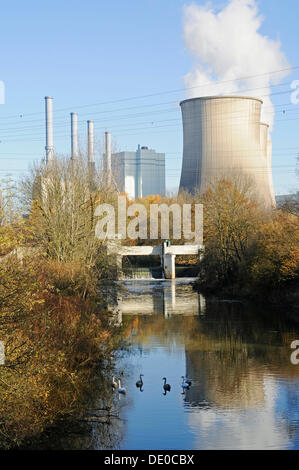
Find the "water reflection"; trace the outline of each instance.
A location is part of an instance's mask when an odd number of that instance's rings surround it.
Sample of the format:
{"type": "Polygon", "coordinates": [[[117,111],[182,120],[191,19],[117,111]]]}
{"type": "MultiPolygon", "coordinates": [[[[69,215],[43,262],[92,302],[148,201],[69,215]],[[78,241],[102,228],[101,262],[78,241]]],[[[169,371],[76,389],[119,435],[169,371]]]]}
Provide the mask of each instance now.
{"type": "Polygon", "coordinates": [[[226,448],[242,449],[251,448],[299,448],[299,420],[298,403],[299,368],[290,363],[290,342],[299,337],[298,325],[284,310],[281,314],[250,307],[234,302],[206,302],[185,282],[142,283],[126,285],[127,290],[120,303],[123,324],[128,338],[132,343],[132,353],[121,366],[127,371],[128,394],[131,398],[130,408],[123,408],[123,415],[127,422],[126,432],[120,448],[134,449],[143,448],[201,449],[226,448]],[[131,379],[130,374],[140,373],[144,373],[145,391],[137,397],[136,390],[130,385],[131,379]],[[158,389],[164,374],[171,386],[167,402],[162,402],[158,389]],[[192,386],[188,389],[182,390],[181,374],[192,379],[192,386]],[[169,424],[167,436],[159,432],[166,420],[169,424]],[[142,419],[142,431],[135,422],[142,419]]]}
{"type": "Polygon", "coordinates": [[[138,281],[107,285],[105,298],[111,313],[111,321],[122,326],[124,348],[119,352],[115,368],[103,378],[90,384],[90,394],[76,420],[66,422],[43,435],[38,444],[28,444],[26,448],[65,449],[237,449],[299,448],[299,367],[290,364],[291,341],[299,338],[299,325],[289,311],[276,312],[230,301],[216,302],[209,301],[194,291],[188,279],[178,279],[174,281],[138,281]],[[111,378],[113,373],[126,389],[127,393],[123,395],[111,390],[111,378]],[[193,384],[188,388],[182,388],[182,376],[190,378],[193,384]],[[163,389],[164,376],[171,387],[170,393],[163,389]],[[137,378],[142,378],[142,387],[136,387],[137,378]]]}
{"type": "Polygon", "coordinates": [[[114,318],[117,324],[122,324],[122,315],[136,315],[141,314],[146,315],[163,314],[165,318],[169,318],[173,315],[191,315],[204,314],[206,306],[204,297],[200,294],[193,290],[191,284],[195,278],[183,278],[181,279],[166,281],[125,281],[120,284],[122,288],[118,291],[114,301],[110,303],[108,307],[114,314],[114,318]]]}
{"type": "Polygon", "coordinates": [[[112,391],[111,382],[108,377],[101,377],[100,380],[95,379],[91,384],[88,396],[83,397],[82,403],[74,404],[74,415],[62,420],[58,420],[56,424],[48,428],[40,435],[27,440],[22,445],[22,449],[31,450],[108,450],[119,449],[121,440],[122,440],[126,430],[126,424],[120,415],[123,408],[127,406],[129,402],[123,395],[120,402],[120,395],[116,390],[112,391]]]}

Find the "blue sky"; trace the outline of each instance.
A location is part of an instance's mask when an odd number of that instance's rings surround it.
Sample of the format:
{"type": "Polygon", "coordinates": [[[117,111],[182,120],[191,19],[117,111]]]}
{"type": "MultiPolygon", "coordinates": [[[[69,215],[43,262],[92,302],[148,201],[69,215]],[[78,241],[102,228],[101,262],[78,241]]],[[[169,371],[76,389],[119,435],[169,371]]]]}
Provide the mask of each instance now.
{"type": "MultiPolygon", "coordinates": [[[[113,0],[106,2],[95,0],[80,1],[76,0],[43,2],[30,0],[24,1],[1,1],[0,30],[0,80],[4,81],[6,88],[6,101],[0,108],[0,177],[10,172],[15,176],[27,170],[30,162],[44,155],[44,95],[54,96],[55,148],[58,153],[68,154],[70,146],[69,115],[70,111],[77,111],[80,125],[80,143],[85,145],[87,119],[94,119],[99,151],[103,130],[111,130],[115,149],[134,150],[139,143],[166,153],[167,163],[167,189],[177,188],[180,174],[182,150],[182,133],[178,101],[187,97],[184,88],[184,77],[192,68],[192,59],[183,42],[183,6],[192,3],[185,0],[113,0]],[[145,95],[154,95],[143,98],[130,99],[145,95]],[[175,93],[169,93],[173,90],[181,90],[175,93]]],[[[289,84],[276,88],[285,93],[274,95],[272,101],[277,107],[273,135],[273,171],[276,194],[293,191],[299,186],[295,174],[296,156],[299,151],[298,125],[299,121],[299,104],[290,106],[289,84]]],[[[258,3],[260,12],[265,18],[261,30],[262,34],[281,41],[281,47],[292,67],[299,66],[298,47],[298,27],[299,5],[296,0],[262,0],[258,3]]],[[[284,80],[284,84],[299,78],[299,67],[284,80]]],[[[221,8],[228,2],[209,2],[221,8]]],[[[207,2],[196,1],[201,5],[207,2]]]]}

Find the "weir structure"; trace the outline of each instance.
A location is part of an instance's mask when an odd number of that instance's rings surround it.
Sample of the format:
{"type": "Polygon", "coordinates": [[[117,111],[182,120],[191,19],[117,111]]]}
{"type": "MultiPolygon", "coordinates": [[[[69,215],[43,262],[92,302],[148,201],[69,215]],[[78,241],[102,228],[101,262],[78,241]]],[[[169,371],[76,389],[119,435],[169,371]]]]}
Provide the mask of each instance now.
{"type": "Polygon", "coordinates": [[[115,240],[109,240],[107,247],[108,254],[111,254],[116,257],[117,271],[118,280],[122,278],[122,258],[128,256],[149,256],[156,255],[160,256],[162,270],[165,279],[175,279],[175,258],[179,255],[187,255],[185,256],[196,255],[201,257],[204,249],[204,245],[193,244],[187,245],[171,245],[167,242],[163,242],[161,246],[122,246],[115,240]]]}
{"type": "Polygon", "coordinates": [[[269,126],[261,121],[262,100],[253,97],[241,96],[212,96],[194,98],[185,100],[180,103],[183,122],[183,159],[180,186],[180,190],[186,190],[192,193],[197,188],[202,195],[210,185],[223,178],[242,182],[243,179],[252,189],[252,195],[264,208],[272,208],[275,204],[272,177],[272,150],[271,141],[268,134],[269,126]]]}

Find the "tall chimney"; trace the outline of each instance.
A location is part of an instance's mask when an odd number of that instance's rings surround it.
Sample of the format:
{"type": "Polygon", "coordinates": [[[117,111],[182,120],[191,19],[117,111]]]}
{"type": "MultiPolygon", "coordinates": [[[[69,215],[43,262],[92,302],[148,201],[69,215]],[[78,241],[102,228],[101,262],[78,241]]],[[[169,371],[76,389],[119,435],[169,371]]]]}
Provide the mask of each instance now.
{"type": "Polygon", "coordinates": [[[45,148],[46,152],[46,163],[47,163],[52,160],[53,160],[54,156],[53,135],[53,116],[52,112],[53,98],[49,96],[45,96],[45,113],[46,135],[46,144],[45,148]]]}
{"type": "Polygon", "coordinates": [[[78,122],[77,113],[73,112],[71,114],[71,159],[74,160],[78,158],[78,122]]]}
{"type": "Polygon", "coordinates": [[[105,150],[106,148],[105,154],[106,158],[106,162],[107,180],[107,184],[110,185],[111,183],[111,136],[110,132],[105,132],[105,150]]]}
{"type": "Polygon", "coordinates": [[[94,165],[94,125],[93,121],[89,120],[87,121],[88,137],[88,162],[93,165],[94,165]]]}

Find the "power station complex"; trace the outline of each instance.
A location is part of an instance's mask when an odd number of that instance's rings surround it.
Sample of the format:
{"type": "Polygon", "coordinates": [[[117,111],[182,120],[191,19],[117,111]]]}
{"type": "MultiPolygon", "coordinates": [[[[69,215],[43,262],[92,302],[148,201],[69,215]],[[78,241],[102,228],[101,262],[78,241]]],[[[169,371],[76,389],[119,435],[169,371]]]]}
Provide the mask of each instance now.
{"type": "MultiPolygon", "coordinates": [[[[202,195],[210,185],[223,178],[243,182],[250,185],[252,196],[267,209],[275,206],[275,200],[272,177],[272,145],[269,135],[269,125],[261,122],[262,100],[253,97],[239,96],[213,96],[188,99],[180,102],[183,124],[183,158],[180,185],[180,190],[186,190],[192,193],[197,188],[202,195]]],[[[125,191],[131,199],[154,194],[165,195],[165,155],[147,147],[138,147],[137,152],[119,152],[111,155],[111,137],[109,132],[105,132],[105,153],[103,157],[103,167],[107,175],[107,182],[116,184],[118,191],[125,191]]],[[[52,97],[45,97],[46,113],[46,163],[54,159],[52,104],[52,97]]],[[[71,113],[71,159],[78,159],[78,138],[77,113],[71,113]]],[[[94,130],[93,121],[88,120],[87,124],[88,160],[90,166],[94,168],[94,130]]]]}
{"type": "Polygon", "coordinates": [[[149,195],[156,195],[165,196],[165,153],[158,153],[154,150],[147,147],[138,145],[136,152],[120,152],[112,155],[112,167],[114,179],[118,189],[122,192],[126,192],[130,199],[136,199],[139,197],[145,197],[149,195]]]}
{"type": "Polygon", "coordinates": [[[189,99],[180,102],[183,122],[183,158],[180,185],[180,190],[184,189],[193,192],[197,187],[201,194],[205,192],[209,185],[222,178],[226,178],[231,180],[244,178],[249,181],[257,199],[264,207],[269,208],[275,205],[272,177],[272,147],[268,132],[269,126],[261,121],[262,100],[253,97],[233,96],[214,96],[189,99]]]}

